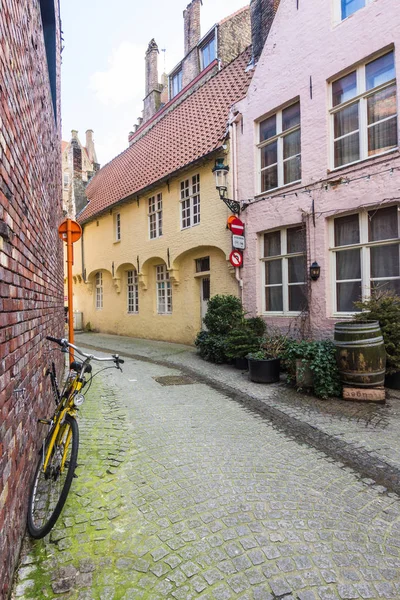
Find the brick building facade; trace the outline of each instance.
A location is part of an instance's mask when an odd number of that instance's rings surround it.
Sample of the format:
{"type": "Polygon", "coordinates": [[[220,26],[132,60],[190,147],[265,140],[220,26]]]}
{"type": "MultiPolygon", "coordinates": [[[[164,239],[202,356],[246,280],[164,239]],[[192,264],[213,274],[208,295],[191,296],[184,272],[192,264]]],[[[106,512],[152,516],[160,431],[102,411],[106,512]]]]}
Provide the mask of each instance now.
{"type": "MultiPolygon", "coordinates": [[[[49,359],[45,335],[61,335],[63,331],[63,278],[62,247],[57,234],[57,228],[62,218],[60,111],[60,25],[58,0],[0,0],[0,353],[0,598],[7,598],[25,527],[28,494],[39,445],[44,432],[37,423],[38,416],[48,416],[52,399],[44,372],[49,359]]],[[[61,355],[56,359],[61,367],[61,355]]]]}

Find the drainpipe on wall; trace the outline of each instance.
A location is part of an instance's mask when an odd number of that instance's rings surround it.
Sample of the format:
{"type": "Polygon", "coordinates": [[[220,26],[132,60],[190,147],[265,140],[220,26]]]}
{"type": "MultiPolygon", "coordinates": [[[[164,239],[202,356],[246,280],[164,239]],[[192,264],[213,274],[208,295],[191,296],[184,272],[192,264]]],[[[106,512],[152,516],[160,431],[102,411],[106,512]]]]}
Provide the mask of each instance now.
{"type": "MultiPolygon", "coordinates": [[[[241,121],[242,117],[241,113],[235,114],[230,121],[230,124],[232,128],[232,142],[231,146],[232,164],[232,168],[231,175],[233,182],[233,200],[238,200],[238,188],[237,165],[237,124],[241,121]]],[[[238,282],[239,289],[241,302],[243,302],[243,281],[240,276],[240,269],[236,267],[235,272],[236,279],[238,282]]]]}

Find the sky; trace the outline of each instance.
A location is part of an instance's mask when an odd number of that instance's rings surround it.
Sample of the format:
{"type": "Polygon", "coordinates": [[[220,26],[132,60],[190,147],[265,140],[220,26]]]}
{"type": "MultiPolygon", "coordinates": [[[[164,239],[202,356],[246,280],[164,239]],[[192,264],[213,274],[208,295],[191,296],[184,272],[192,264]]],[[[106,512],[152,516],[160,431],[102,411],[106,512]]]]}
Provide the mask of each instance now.
{"type": "MultiPolygon", "coordinates": [[[[72,129],[78,130],[80,142],[85,146],[85,131],[92,128],[98,162],[103,166],[128,146],[128,133],[132,130],[143,108],[145,73],[144,57],[149,41],[154,37],[160,51],[158,65],[159,79],[164,69],[168,74],[183,57],[184,52],[183,25],[183,11],[190,0],[97,0],[61,0],[61,13],[63,37],[62,68],[62,140],[70,141],[72,129]]],[[[248,0],[203,0],[201,11],[201,33],[202,37],[217,22],[248,4],[248,0]]]]}

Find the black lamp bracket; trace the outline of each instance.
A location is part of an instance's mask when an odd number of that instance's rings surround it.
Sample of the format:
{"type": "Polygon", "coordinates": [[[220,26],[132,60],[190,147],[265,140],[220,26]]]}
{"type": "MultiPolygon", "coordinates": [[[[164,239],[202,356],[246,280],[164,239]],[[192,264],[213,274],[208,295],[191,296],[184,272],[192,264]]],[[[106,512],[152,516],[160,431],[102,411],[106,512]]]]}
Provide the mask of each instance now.
{"type": "Polygon", "coordinates": [[[239,215],[242,210],[244,210],[244,206],[242,209],[240,202],[235,200],[230,199],[225,196],[226,191],[219,188],[219,192],[220,198],[226,205],[229,208],[233,214],[235,214],[239,215]]]}

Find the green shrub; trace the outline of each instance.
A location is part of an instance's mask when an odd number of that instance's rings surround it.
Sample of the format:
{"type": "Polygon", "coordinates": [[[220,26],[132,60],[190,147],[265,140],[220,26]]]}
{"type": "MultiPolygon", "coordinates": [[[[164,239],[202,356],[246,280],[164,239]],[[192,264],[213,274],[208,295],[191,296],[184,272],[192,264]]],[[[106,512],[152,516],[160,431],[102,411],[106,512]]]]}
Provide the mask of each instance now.
{"type": "Polygon", "coordinates": [[[226,356],[231,359],[246,357],[250,353],[258,350],[260,346],[260,338],[245,321],[242,326],[231,330],[226,339],[226,356]]]}
{"type": "Polygon", "coordinates": [[[355,320],[365,320],[367,311],[368,320],[378,321],[381,328],[387,356],[386,373],[391,374],[400,371],[400,296],[388,291],[384,292],[376,291],[369,299],[354,303],[357,309],[363,311],[355,316],[355,320]]]}
{"type": "Polygon", "coordinates": [[[200,331],[196,338],[195,344],[198,348],[200,356],[207,361],[219,364],[226,362],[228,357],[226,352],[227,348],[226,344],[227,340],[227,335],[214,334],[207,331],[200,331]]]}
{"type": "Polygon", "coordinates": [[[244,319],[244,311],[240,299],[232,295],[215,295],[209,300],[206,314],[203,320],[208,330],[211,334],[217,334],[224,335],[228,333],[244,319]]]}
{"type": "Polygon", "coordinates": [[[339,373],[336,362],[336,348],[331,340],[313,341],[288,339],[282,357],[284,363],[288,372],[289,381],[293,381],[295,377],[296,367],[296,360],[300,359],[308,363],[313,375],[313,387],[316,396],[324,399],[334,396],[340,397],[342,388],[339,373]]]}
{"type": "Polygon", "coordinates": [[[266,330],[266,324],[262,317],[258,316],[256,317],[246,318],[245,321],[246,326],[260,338],[265,334],[266,330]]]}

